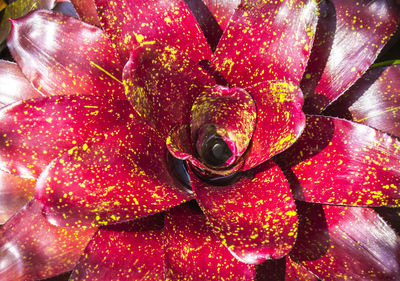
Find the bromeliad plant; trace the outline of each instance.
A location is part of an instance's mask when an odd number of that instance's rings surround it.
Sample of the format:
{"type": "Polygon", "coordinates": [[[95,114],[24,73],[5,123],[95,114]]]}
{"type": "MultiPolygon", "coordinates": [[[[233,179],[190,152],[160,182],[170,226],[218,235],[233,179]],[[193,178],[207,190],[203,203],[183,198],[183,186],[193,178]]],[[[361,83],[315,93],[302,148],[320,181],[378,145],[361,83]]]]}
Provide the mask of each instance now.
{"type": "MultiPolygon", "coordinates": [[[[0,111],[0,150],[3,193],[33,195],[32,199],[1,228],[0,277],[9,280],[31,280],[47,278],[73,269],[70,280],[318,280],[398,280],[400,273],[400,241],[395,225],[390,226],[372,207],[388,206],[376,210],[395,221],[400,199],[400,155],[398,101],[400,68],[396,64],[367,70],[396,30],[400,19],[399,9],[394,1],[384,0],[349,2],[342,0],[316,2],[312,0],[250,1],[182,1],[178,0],[116,1],[76,1],[75,6],[82,19],[94,25],[54,12],[39,10],[14,21],[7,44],[17,64],[1,61],[0,80],[3,86],[0,93],[4,107],[0,111]],[[100,18],[93,16],[96,8],[100,18]]],[[[14,209],[2,207],[5,221],[14,209]]]]}

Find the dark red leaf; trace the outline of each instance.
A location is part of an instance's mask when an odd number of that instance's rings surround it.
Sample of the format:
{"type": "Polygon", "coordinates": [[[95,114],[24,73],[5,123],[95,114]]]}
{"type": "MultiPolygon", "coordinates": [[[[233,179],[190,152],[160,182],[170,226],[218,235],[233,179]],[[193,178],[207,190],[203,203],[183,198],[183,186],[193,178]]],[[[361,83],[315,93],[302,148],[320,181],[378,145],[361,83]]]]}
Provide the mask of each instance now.
{"type": "Polygon", "coordinates": [[[317,205],[299,202],[298,207],[300,222],[299,235],[294,249],[290,255],[295,261],[299,262],[323,280],[342,280],[351,279],[363,281],[376,280],[396,280],[400,274],[399,260],[400,256],[400,238],[381,217],[370,208],[332,206],[328,205],[317,205]]]}
{"type": "Polygon", "coordinates": [[[100,22],[98,16],[95,4],[94,5],[94,0],[71,0],[77,12],[81,19],[85,22],[93,25],[100,26],[100,22]]]}

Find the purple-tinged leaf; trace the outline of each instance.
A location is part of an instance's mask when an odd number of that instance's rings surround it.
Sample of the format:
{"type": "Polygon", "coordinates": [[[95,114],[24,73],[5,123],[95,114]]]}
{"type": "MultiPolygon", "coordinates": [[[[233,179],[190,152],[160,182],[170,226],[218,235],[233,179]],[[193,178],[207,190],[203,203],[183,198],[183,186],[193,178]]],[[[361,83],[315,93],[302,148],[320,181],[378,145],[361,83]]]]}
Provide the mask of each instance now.
{"type": "Polygon", "coordinates": [[[286,151],[279,155],[279,161],[283,166],[290,167],[293,174],[290,178],[295,199],[309,202],[345,205],[400,206],[400,142],[392,137],[367,126],[341,119],[319,116],[308,116],[305,131],[296,143],[286,151]]]}
{"type": "Polygon", "coordinates": [[[127,97],[133,106],[149,125],[156,129],[160,134],[166,138],[172,128],[176,126],[190,123],[190,111],[195,98],[203,92],[206,86],[211,86],[216,82],[207,74],[193,61],[176,49],[168,46],[156,43],[148,43],[134,49],[129,60],[124,69],[123,76],[127,97]]]}
{"type": "Polygon", "coordinates": [[[305,98],[304,112],[318,114],[355,82],[369,67],[374,61],[385,44],[396,30],[400,16],[399,10],[393,1],[387,0],[364,0],[358,1],[356,6],[353,1],[341,0],[333,0],[331,5],[324,1],[321,5],[320,21],[318,25],[315,42],[305,74],[301,83],[305,98]]]}
{"type": "Polygon", "coordinates": [[[298,223],[295,204],[287,180],[278,166],[272,160],[256,168],[253,172],[243,176],[235,183],[224,186],[216,186],[202,181],[195,176],[191,175],[192,186],[195,196],[212,227],[215,233],[223,244],[241,261],[252,264],[258,264],[267,259],[278,259],[288,254],[292,248],[296,238],[298,223]]]}
{"type": "Polygon", "coordinates": [[[216,19],[223,31],[224,30],[225,30],[227,26],[232,15],[234,14],[235,10],[239,5],[241,1],[239,0],[202,0],[216,19]]]}
{"type": "Polygon", "coordinates": [[[94,228],[83,230],[70,229],[57,227],[52,225],[42,216],[40,206],[35,200],[31,200],[28,204],[6,223],[0,230],[0,280],[26,281],[42,279],[52,277],[68,271],[74,268],[87,244],[97,229],[94,228]]]}
{"type": "Polygon", "coordinates": [[[211,57],[211,50],[205,38],[194,17],[184,1],[176,0],[137,0],[133,1],[125,0],[116,1],[94,0],[99,14],[100,21],[102,25],[120,56],[122,62],[126,63],[134,47],[145,41],[156,41],[164,43],[174,47],[187,55],[193,60],[197,62],[211,57]]]}
{"type": "Polygon", "coordinates": [[[306,270],[303,266],[292,261],[290,257],[288,256],[278,260],[268,260],[257,266],[256,272],[256,276],[255,281],[316,281],[318,280],[313,274],[306,270]]]}
{"type": "Polygon", "coordinates": [[[266,1],[244,1],[235,12],[219,43],[212,62],[231,85],[244,88],[268,80],[287,80],[298,84],[303,74],[310,52],[317,20],[317,5],[315,0],[275,1],[270,0],[266,1]]]}
{"type": "Polygon", "coordinates": [[[98,16],[95,4],[94,5],[94,0],[71,0],[72,4],[73,3],[74,7],[81,19],[81,20],[85,22],[96,26],[100,26],[100,22],[98,16]]]}
{"type": "Polygon", "coordinates": [[[299,201],[297,205],[300,220],[299,235],[295,247],[290,255],[293,260],[299,262],[321,279],[326,280],[342,280],[351,279],[363,281],[378,280],[396,280],[400,275],[400,238],[382,218],[370,208],[350,207],[310,204],[299,201]]]}
{"type": "Polygon", "coordinates": [[[327,110],[338,112],[340,113],[350,115],[354,121],[370,126],[398,137],[400,137],[400,100],[399,96],[400,90],[400,65],[395,65],[382,68],[375,68],[369,71],[360,79],[344,94],[338,100],[338,102],[333,104],[333,108],[328,107],[327,110]]]}
{"type": "Polygon", "coordinates": [[[46,95],[69,95],[73,94],[106,96],[110,97],[125,98],[124,92],[121,80],[123,66],[120,62],[114,50],[105,35],[100,29],[82,22],[74,18],[59,13],[41,10],[30,13],[24,17],[13,21],[13,27],[7,43],[11,53],[25,75],[38,90],[46,95]]]}
{"type": "Polygon", "coordinates": [[[232,256],[230,252],[218,240],[207,223],[206,219],[197,206],[191,206],[187,204],[176,207],[170,210],[166,213],[164,233],[165,237],[166,276],[166,280],[170,281],[179,280],[192,280],[196,281],[207,280],[211,280],[218,276],[219,278],[227,280],[250,281],[254,280],[255,270],[254,266],[242,263],[232,256]]]}
{"type": "Polygon", "coordinates": [[[106,281],[117,280],[123,281],[136,280],[163,280],[164,268],[164,253],[162,237],[162,233],[164,218],[163,214],[158,214],[133,221],[100,228],[91,240],[85,250],[78,264],[75,268],[69,280],[72,281],[85,281],[102,280],[106,281]]]}
{"type": "Polygon", "coordinates": [[[243,170],[247,170],[267,160],[273,156],[286,149],[294,143],[301,134],[305,126],[305,116],[302,111],[303,97],[301,90],[290,82],[280,81],[270,81],[261,83],[246,89],[252,96],[256,104],[257,110],[257,119],[256,128],[252,138],[251,146],[249,147],[243,170]]]}
{"type": "Polygon", "coordinates": [[[114,100],[93,96],[79,96],[60,96],[46,97],[18,102],[5,107],[0,110],[0,167],[5,170],[17,175],[28,178],[37,178],[46,166],[55,158],[65,151],[95,136],[113,128],[118,125],[126,124],[130,120],[136,116],[127,100],[114,100]]]}
{"type": "Polygon", "coordinates": [[[180,204],[192,198],[170,173],[167,161],[167,151],[164,139],[160,138],[157,133],[144,123],[134,123],[125,125],[106,133],[93,142],[76,147],[65,153],[51,163],[42,174],[38,181],[35,196],[43,204],[43,211],[48,220],[56,225],[72,227],[79,227],[105,225],[126,221],[160,212],[180,204]]]}
{"type": "Polygon", "coordinates": [[[33,10],[40,9],[53,9],[55,1],[53,0],[22,0],[12,1],[8,0],[9,5],[5,8],[3,16],[4,17],[0,17],[1,22],[0,23],[0,51],[4,47],[3,44],[6,40],[8,36],[11,29],[11,24],[9,19],[13,19],[21,17],[33,10]]]}
{"type": "Polygon", "coordinates": [[[39,92],[34,89],[16,64],[8,61],[0,60],[0,86],[1,84],[0,93],[0,106],[7,105],[21,100],[40,97],[42,96],[39,92]]]}
{"type": "Polygon", "coordinates": [[[21,208],[33,197],[36,181],[29,179],[25,179],[0,171],[0,224],[3,224],[21,208]]]}

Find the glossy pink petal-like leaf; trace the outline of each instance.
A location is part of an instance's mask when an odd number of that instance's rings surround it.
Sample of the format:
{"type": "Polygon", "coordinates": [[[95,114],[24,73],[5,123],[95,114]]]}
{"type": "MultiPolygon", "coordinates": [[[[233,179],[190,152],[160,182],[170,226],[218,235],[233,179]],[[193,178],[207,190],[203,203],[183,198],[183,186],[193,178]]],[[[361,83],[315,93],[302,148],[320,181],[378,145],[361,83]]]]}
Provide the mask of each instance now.
{"type": "Polygon", "coordinates": [[[179,280],[192,280],[196,281],[207,280],[212,280],[217,277],[221,279],[228,280],[248,281],[254,280],[255,270],[254,266],[242,263],[232,256],[231,254],[218,240],[207,223],[206,219],[196,205],[191,206],[187,204],[176,207],[170,210],[166,213],[164,233],[165,236],[166,280],[170,281],[179,280]]]}
{"type": "Polygon", "coordinates": [[[394,135],[400,138],[400,120],[399,116],[400,112],[400,100],[399,96],[400,90],[400,65],[393,65],[384,69],[380,68],[374,69],[368,72],[367,77],[378,76],[372,85],[369,86],[367,90],[362,91],[364,86],[368,85],[369,83],[363,79],[358,83],[356,87],[350,89],[350,95],[357,99],[348,109],[354,121],[367,125],[394,135]]]}
{"type": "Polygon", "coordinates": [[[294,143],[301,134],[305,126],[305,116],[302,111],[303,97],[301,90],[290,82],[280,81],[268,81],[248,88],[246,89],[252,96],[256,104],[257,110],[257,119],[256,128],[252,138],[251,146],[249,147],[243,170],[249,169],[267,160],[278,153],[286,149],[294,143]]]}
{"type": "Polygon", "coordinates": [[[133,106],[146,121],[148,123],[165,137],[167,137],[171,129],[177,125],[182,125],[190,122],[190,110],[195,98],[202,93],[206,86],[214,85],[215,81],[207,74],[193,61],[176,49],[169,46],[156,43],[148,43],[133,50],[129,61],[124,68],[123,77],[127,96],[133,106]]]}
{"type": "Polygon", "coordinates": [[[25,75],[37,89],[46,95],[53,95],[88,94],[111,97],[124,98],[123,87],[121,83],[122,65],[107,38],[101,30],[71,17],[58,13],[43,10],[39,10],[17,20],[13,20],[13,28],[7,43],[11,53],[25,75]]]}
{"type": "Polygon", "coordinates": [[[163,280],[164,268],[164,259],[163,238],[162,231],[165,217],[161,214],[143,218],[133,221],[100,228],[89,243],[77,266],[75,268],[69,280],[74,281],[85,281],[102,280],[106,281],[119,280],[163,280]]]}
{"type": "Polygon", "coordinates": [[[170,174],[167,161],[167,150],[165,146],[165,140],[159,137],[157,133],[144,123],[132,123],[108,132],[96,141],[70,150],[51,163],[38,180],[35,196],[43,204],[43,211],[49,221],[57,225],[73,227],[79,227],[101,225],[126,221],[156,213],[180,204],[192,198],[170,174]]]}
{"type": "Polygon", "coordinates": [[[81,19],[85,22],[93,25],[100,26],[100,22],[98,16],[95,4],[94,5],[94,0],[71,0],[72,4],[73,3],[74,7],[81,19]]]}
{"type": "Polygon", "coordinates": [[[39,205],[35,200],[31,200],[26,206],[6,223],[0,230],[0,279],[5,280],[22,281],[37,280],[51,277],[73,269],[91,237],[95,233],[96,229],[76,230],[57,227],[50,224],[42,215],[39,205]]]}
{"type": "Polygon", "coordinates": [[[8,61],[0,60],[0,86],[1,84],[0,93],[0,106],[8,105],[14,102],[26,99],[34,98],[43,96],[35,89],[34,89],[16,64],[8,61]]]}
{"type": "Polygon", "coordinates": [[[8,220],[12,216],[22,207],[33,197],[36,181],[29,179],[25,179],[0,171],[0,224],[2,224],[8,220]]]}
{"type": "Polygon", "coordinates": [[[269,1],[244,1],[235,12],[219,43],[212,62],[221,73],[232,85],[244,88],[268,80],[287,80],[296,84],[300,81],[307,63],[313,40],[317,17],[317,6],[315,0],[277,1],[267,0],[269,1]]]}
{"type": "Polygon", "coordinates": [[[197,62],[211,57],[211,50],[207,42],[194,17],[184,1],[176,0],[138,0],[134,1],[124,0],[116,1],[94,0],[99,14],[101,24],[111,40],[119,54],[122,62],[127,62],[134,47],[145,41],[157,41],[165,43],[178,49],[197,62]]]}
{"type": "Polygon", "coordinates": [[[225,186],[216,186],[202,181],[192,174],[191,178],[193,191],[202,209],[216,234],[224,245],[241,261],[252,264],[258,264],[267,259],[278,259],[288,254],[292,248],[296,238],[298,223],[295,204],[287,180],[278,166],[272,160],[256,168],[253,174],[244,175],[235,183],[225,186]]]}
{"type": "Polygon", "coordinates": [[[239,5],[241,1],[239,0],[202,0],[216,19],[223,31],[226,28],[232,15],[234,14],[235,10],[239,5]]]}
{"type": "Polygon", "coordinates": [[[30,178],[37,178],[46,166],[55,158],[65,151],[95,136],[113,128],[118,125],[125,124],[135,116],[137,118],[128,101],[124,100],[114,100],[93,96],[60,96],[46,97],[18,102],[5,107],[0,110],[0,168],[20,176],[30,178]]]}
{"type": "Polygon", "coordinates": [[[298,207],[300,222],[299,235],[294,249],[291,254],[291,258],[303,265],[323,280],[345,280],[349,279],[360,280],[397,280],[400,275],[400,266],[399,262],[400,254],[400,238],[392,228],[376,213],[372,209],[366,208],[323,205],[324,206],[299,202],[298,207]]]}
{"type": "Polygon", "coordinates": [[[11,24],[9,19],[14,19],[23,16],[29,12],[33,10],[40,9],[53,9],[55,1],[53,0],[15,0],[17,1],[5,1],[4,6],[8,2],[9,5],[5,7],[3,17],[0,17],[1,20],[0,25],[0,50],[2,50],[5,44],[4,44],[8,36],[11,29],[11,24]]]}
{"type": "Polygon", "coordinates": [[[333,0],[331,4],[321,3],[320,23],[318,25],[316,37],[309,63],[301,84],[305,97],[305,113],[319,113],[328,105],[339,96],[363,74],[374,61],[383,47],[396,30],[400,16],[399,10],[393,1],[383,0],[362,0],[356,5],[352,2],[344,0],[333,0]]]}
{"type": "Polygon", "coordinates": [[[255,103],[251,95],[241,88],[229,88],[217,85],[207,89],[196,98],[193,104],[191,112],[191,138],[199,157],[204,159],[203,148],[207,144],[207,140],[214,134],[218,135],[223,139],[230,150],[232,155],[227,161],[229,165],[245,152],[253,134],[256,125],[257,111],[255,103]]]}
{"type": "Polygon", "coordinates": [[[294,189],[294,197],[299,200],[320,203],[326,203],[343,205],[400,206],[400,142],[392,137],[367,126],[336,118],[317,116],[308,116],[306,129],[299,140],[290,148],[279,156],[280,162],[291,167],[293,173],[291,181],[294,189]]]}
{"type": "Polygon", "coordinates": [[[316,281],[318,280],[313,274],[306,270],[303,266],[292,261],[290,257],[288,256],[282,259],[274,260],[268,260],[257,266],[256,275],[255,281],[316,281]]]}

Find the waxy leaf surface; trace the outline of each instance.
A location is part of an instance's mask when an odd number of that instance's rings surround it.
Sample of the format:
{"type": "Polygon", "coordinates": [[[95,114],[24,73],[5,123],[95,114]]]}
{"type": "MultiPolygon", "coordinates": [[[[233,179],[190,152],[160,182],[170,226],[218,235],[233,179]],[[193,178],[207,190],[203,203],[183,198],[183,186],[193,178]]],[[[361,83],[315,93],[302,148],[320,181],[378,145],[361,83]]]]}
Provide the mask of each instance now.
{"type": "Polygon", "coordinates": [[[34,89],[16,64],[8,61],[0,60],[0,86],[1,84],[0,93],[0,106],[8,105],[14,102],[26,99],[34,98],[43,96],[38,91],[34,89]]]}
{"type": "Polygon", "coordinates": [[[190,199],[190,195],[181,189],[179,183],[171,176],[166,159],[167,150],[165,146],[165,140],[159,137],[157,133],[145,124],[133,122],[106,133],[97,140],[70,150],[53,161],[38,180],[35,197],[43,203],[43,211],[49,221],[57,225],[76,227],[103,225],[127,221],[159,212],[180,204],[190,199]]]}
{"type": "Polygon", "coordinates": [[[319,22],[314,45],[301,86],[305,96],[305,112],[318,114],[358,79],[369,67],[374,61],[383,47],[396,30],[400,16],[399,9],[393,1],[383,0],[365,0],[357,1],[357,6],[353,1],[341,0],[334,0],[330,3],[322,2],[319,22]]]}
{"type": "Polygon", "coordinates": [[[123,77],[126,90],[126,95],[132,105],[145,120],[148,124],[154,128],[166,138],[172,128],[176,126],[190,123],[190,110],[195,98],[202,93],[206,86],[214,85],[215,81],[208,75],[193,61],[176,49],[157,43],[150,43],[136,48],[132,53],[129,61],[126,65],[124,69],[123,77]]]}
{"type": "Polygon", "coordinates": [[[219,1],[211,0],[202,0],[216,19],[218,23],[222,29],[223,31],[227,27],[230,19],[233,14],[234,14],[235,10],[239,5],[241,1],[239,0],[217,0],[219,1]]]}
{"type": "Polygon", "coordinates": [[[65,151],[81,143],[118,125],[125,124],[134,113],[127,100],[114,100],[93,96],[79,96],[56,96],[27,100],[15,103],[0,109],[0,156],[2,169],[23,177],[32,178],[37,178],[46,166],[55,158],[65,151]]]}
{"type": "Polygon", "coordinates": [[[343,205],[400,206],[400,176],[399,172],[400,162],[400,142],[394,138],[367,126],[336,118],[317,116],[308,116],[307,121],[307,126],[303,134],[293,146],[279,156],[281,162],[291,167],[291,171],[294,175],[290,176],[295,199],[318,203],[326,203],[343,205]]]}
{"type": "Polygon", "coordinates": [[[164,254],[162,238],[162,232],[164,220],[164,215],[156,215],[147,217],[133,221],[100,228],[91,240],[85,250],[78,264],[75,268],[69,280],[73,281],[114,280],[163,280],[164,268],[164,254]]]}
{"type": "Polygon", "coordinates": [[[165,43],[174,47],[186,54],[192,59],[197,62],[211,57],[211,50],[207,42],[194,17],[184,1],[176,0],[138,0],[134,1],[124,0],[116,1],[94,0],[97,8],[102,26],[117,50],[123,63],[128,61],[130,54],[134,47],[145,41],[156,41],[165,43]]]}
{"type": "Polygon", "coordinates": [[[303,96],[300,89],[292,84],[284,81],[267,81],[245,89],[252,95],[255,102],[257,110],[257,119],[256,128],[252,138],[251,146],[249,147],[243,170],[247,170],[267,160],[273,156],[286,149],[294,143],[303,131],[305,124],[305,116],[302,110],[303,100],[303,96]]]}
{"type": "Polygon", "coordinates": [[[400,274],[399,257],[400,238],[396,233],[379,215],[369,208],[348,207],[310,204],[305,202],[297,204],[300,221],[299,235],[295,247],[290,255],[292,259],[302,264],[322,280],[342,280],[351,279],[363,281],[376,280],[396,280],[400,274]]]}
{"type": "Polygon", "coordinates": [[[279,1],[267,1],[244,1],[235,12],[218,45],[212,62],[230,84],[243,88],[267,80],[287,80],[296,84],[300,81],[307,63],[313,40],[317,17],[315,0],[302,1],[298,0],[294,1],[289,0],[279,1]]]}
{"type": "Polygon", "coordinates": [[[0,224],[3,224],[31,199],[33,197],[36,181],[31,179],[24,179],[2,171],[0,171],[0,224]]]}
{"type": "Polygon", "coordinates": [[[95,4],[94,5],[94,0],[70,0],[73,4],[76,11],[80,17],[82,21],[96,26],[100,26],[100,22],[98,16],[95,4]]]}
{"type": "Polygon", "coordinates": [[[239,262],[219,241],[212,231],[201,211],[195,206],[181,205],[166,212],[164,233],[165,237],[165,252],[166,280],[170,281],[179,280],[192,280],[196,281],[207,280],[213,280],[216,276],[229,280],[248,281],[254,280],[255,270],[254,266],[239,262]]]}
{"type": "Polygon", "coordinates": [[[2,50],[5,44],[4,44],[8,36],[11,29],[11,22],[8,20],[18,18],[24,15],[33,10],[40,9],[50,9],[54,7],[55,0],[21,0],[13,1],[10,0],[1,2],[6,2],[2,5],[10,4],[5,7],[3,17],[0,16],[0,50],[2,50]]]}
{"type": "Polygon", "coordinates": [[[242,177],[232,185],[224,186],[213,186],[191,175],[193,189],[196,198],[216,234],[224,245],[241,261],[252,264],[258,264],[267,259],[277,259],[286,255],[292,248],[296,237],[298,224],[295,204],[285,177],[279,167],[274,162],[269,161],[255,169],[254,173],[242,177]]]}
{"type": "Polygon", "coordinates": [[[7,43],[11,53],[25,75],[37,89],[46,95],[90,94],[100,96],[125,98],[123,88],[121,83],[122,65],[107,38],[100,29],[82,22],[74,18],[58,13],[43,10],[39,10],[17,20],[13,20],[13,28],[7,43]]]}
{"type": "Polygon", "coordinates": [[[51,277],[73,269],[91,237],[95,233],[96,229],[78,230],[57,227],[52,225],[42,216],[40,207],[38,202],[32,200],[3,226],[0,231],[0,258],[2,262],[0,264],[0,277],[4,280],[23,281],[34,280],[38,280],[51,277]]]}

